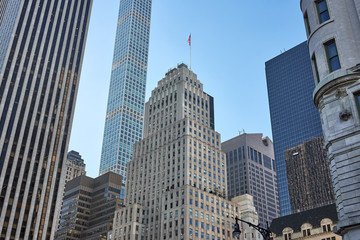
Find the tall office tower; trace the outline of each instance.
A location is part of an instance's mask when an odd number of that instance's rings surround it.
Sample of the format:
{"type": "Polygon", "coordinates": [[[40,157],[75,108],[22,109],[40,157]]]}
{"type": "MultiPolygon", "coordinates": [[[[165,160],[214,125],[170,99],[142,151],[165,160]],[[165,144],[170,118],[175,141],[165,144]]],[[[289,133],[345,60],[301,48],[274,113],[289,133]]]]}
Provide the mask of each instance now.
{"type": "Polygon", "coordinates": [[[297,146],[291,148],[285,151],[285,158],[287,174],[287,178],[289,182],[289,190],[292,212],[297,212],[306,210],[330,204],[335,202],[334,192],[332,186],[329,165],[326,155],[326,150],[323,149],[324,142],[323,137],[315,137],[297,146]]]}
{"type": "Polygon", "coordinates": [[[79,153],[75,151],[71,150],[72,151],[68,152],[66,162],[66,168],[65,173],[66,171],[65,179],[65,183],[81,175],[86,175],[85,166],[86,168],[84,161],[79,153]]]}
{"type": "Polygon", "coordinates": [[[263,227],[267,227],[267,222],[271,223],[272,219],[277,218],[280,214],[278,193],[273,144],[271,140],[267,137],[263,138],[261,134],[249,134],[245,133],[222,143],[222,150],[226,155],[227,177],[227,182],[228,196],[233,197],[248,193],[254,197],[254,205],[257,211],[259,218],[259,222],[263,227]]]}
{"type": "MultiPolygon", "coordinates": [[[[62,171],[65,161],[76,97],[92,1],[35,1],[31,0],[23,1],[8,0],[0,2],[1,7],[7,1],[4,17],[1,21],[1,31],[8,27],[12,29],[8,43],[0,74],[0,239],[49,239],[53,238],[57,225],[58,211],[60,207],[63,188],[63,183],[59,183],[64,174],[62,171]],[[13,9],[19,4],[16,14],[13,9]]],[[[1,44],[1,51],[5,50],[1,44]]]]}
{"type": "MultiPolygon", "coordinates": [[[[226,165],[224,153],[221,152],[220,134],[214,131],[214,118],[213,98],[203,91],[203,86],[192,71],[185,64],[181,64],[177,68],[170,70],[153,91],[149,100],[146,104],[145,111],[144,139],[134,145],[134,156],[128,167],[128,178],[126,186],[125,207],[117,212],[114,219],[114,230],[111,236],[115,239],[197,239],[232,239],[234,216],[240,216],[241,207],[250,205],[237,205],[238,202],[248,201],[248,198],[235,198],[234,202],[228,201],[223,197],[226,193],[226,165]]],[[[253,217],[252,221],[257,222],[257,213],[252,209],[253,217]]],[[[257,240],[257,235],[253,230],[245,234],[254,234],[257,240]]]]}
{"type": "Polygon", "coordinates": [[[145,95],[149,41],[150,28],[151,8],[152,0],[121,0],[120,4],[114,54],[107,108],[103,141],[99,174],[103,174],[109,171],[115,172],[123,176],[123,182],[126,182],[126,168],[127,164],[132,158],[133,148],[133,144],[142,138],[145,95]]]}
{"type": "Polygon", "coordinates": [[[11,35],[16,22],[16,18],[19,11],[21,1],[15,1],[4,0],[0,1],[0,72],[1,72],[3,64],[11,37],[11,35]],[[4,24],[1,23],[4,22],[4,24]]]}
{"type": "Polygon", "coordinates": [[[360,235],[360,110],[360,2],[356,0],[322,0],[318,1],[308,0],[302,0],[301,5],[308,37],[309,51],[311,56],[316,86],[314,90],[314,102],[320,113],[324,134],[325,142],[336,198],[337,211],[339,216],[338,230],[344,240],[353,239],[358,239],[360,235]]]}
{"type": "Polygon", "coordinates": [[[312,95],[314,84],[311,64],[306,42],[304,42],[299,45],[266,62],[266,73],[269,103],[276,164],[277,173],[281,215],[287,215],[291,213],[291,208],[288,189],[288,183],[285,164],[284,151],[314,137],[322,136],[322,131],[319,114],[313,104],[312,95]]]}
{"type": "Polygon", "coordinates": [[[61,240],[66,240],[87,239],[92,240],[107,239],[107,234],[112,228],[114,214],[117,209],[123,206],[123,202],[120,198],[120,194],[122,183],[121,175],[109,172],[94,179],[86,176],[82,175],[69,181],[66,185],[63,201],[59,228],[54,239],[61,240]]]}

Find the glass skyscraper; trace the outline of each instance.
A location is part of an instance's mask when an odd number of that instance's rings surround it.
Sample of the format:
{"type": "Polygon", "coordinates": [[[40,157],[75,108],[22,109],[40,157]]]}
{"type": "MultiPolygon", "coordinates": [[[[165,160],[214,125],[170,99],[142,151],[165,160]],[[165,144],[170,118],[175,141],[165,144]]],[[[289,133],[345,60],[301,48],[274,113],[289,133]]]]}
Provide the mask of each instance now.
{"type": "Polygon", "coordinates": [[[266,62],[266,74],[273,139],[277,171],[281,215],[287,215],[291,213],[291,207],[289,197],[284,151],[314,137],[318,137],[323,135],[318,109],[314,106],[312,94],[315,86],[310,57],[306,41],[295,47],[266,62]]]}
{"type": "Polygon", "coordinates": [[[133,144],[142,138],[144,108],[148,55],[152,0],[121,0],[120,3],[115,44],[110,85],[107,108],[103,141],[99,175],[111,171],[115,172],[123,176],[123,182],[126,182],[126,165],[132,159],[133,144]]]}

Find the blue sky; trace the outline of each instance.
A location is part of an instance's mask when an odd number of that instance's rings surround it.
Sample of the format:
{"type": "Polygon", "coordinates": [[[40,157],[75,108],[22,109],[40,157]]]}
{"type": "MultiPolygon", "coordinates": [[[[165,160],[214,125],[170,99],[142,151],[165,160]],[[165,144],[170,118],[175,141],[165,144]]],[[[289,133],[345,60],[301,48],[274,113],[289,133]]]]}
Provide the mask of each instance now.
{"type": "MultiPolygon", "coordinates": [[[[169,69],[182,62],[189,64],[189,47],[187,41],[190,31],[192,35],[192,69],[204,85],[204,90],[215,98],[215,128],[222,136],[222,141],[227,140],[237,135],[239,130],[243,129],[248,133],[262,133],[266,136],[272,137],[265,76],[265,62],[302,42],[306,39],[305,30],[298,0],[226,0],[222,1],[204,0],[153,0],[152,10],[148,70],[146,93],[146,101],[152,90],[169,69]]],[[[70,141],[69,150],[79,151],[86,163],[87,174],[92,177],[97,177],[99,167],[107,101],[116,28],[119,0],[94,0],[85,52],[75,113],[70,141]]]]}

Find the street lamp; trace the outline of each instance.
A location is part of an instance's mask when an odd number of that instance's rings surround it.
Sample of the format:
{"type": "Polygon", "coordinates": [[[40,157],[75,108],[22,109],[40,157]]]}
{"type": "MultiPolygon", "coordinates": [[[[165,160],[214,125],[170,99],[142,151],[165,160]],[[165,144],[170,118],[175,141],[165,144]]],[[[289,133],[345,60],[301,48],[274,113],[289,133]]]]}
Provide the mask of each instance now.
{"type": "Polygon", "coordinates": [[[261,225],[257,224],[259,225],[255,225],[251,223],[238,218],[236,215],[235,221],[233,235],[234,238],[238,238],[239,240],[241,232],[238,222],[239,221],[243,222],[247,224],[251,227],[255,229],[262,235],[264,240],[270,240],[270,236],[271,232],[269,228],[268,224],[267,222],[267,227],[266,229],[259,226],[261,225]]]}
{"type": "Polygon", "coordinates": [[[235,221],[233,235],[234,238],[239,239],[240,237],[241,231],[238,223],[238,219],[239,220],[236,216],[235,221]]]}

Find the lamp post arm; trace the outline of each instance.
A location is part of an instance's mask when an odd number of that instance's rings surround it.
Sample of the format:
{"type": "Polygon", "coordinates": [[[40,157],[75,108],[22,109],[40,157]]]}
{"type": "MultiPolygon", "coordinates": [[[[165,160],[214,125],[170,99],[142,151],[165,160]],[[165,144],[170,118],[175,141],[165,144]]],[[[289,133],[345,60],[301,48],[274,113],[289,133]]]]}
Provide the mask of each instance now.
{"type": "Polygon", "coordinates": [[[240,221],[249,225],[249,226],[254,228],[255,229],[263,236],[264,240],[270,240],[270,236],[271,232],[268,225],[266,229],[261,227],[260,226],[259,224],[257,225],[251,223],[244,220],[240,219],[236,217],[235,219],[239,220],[240,221]]]}

